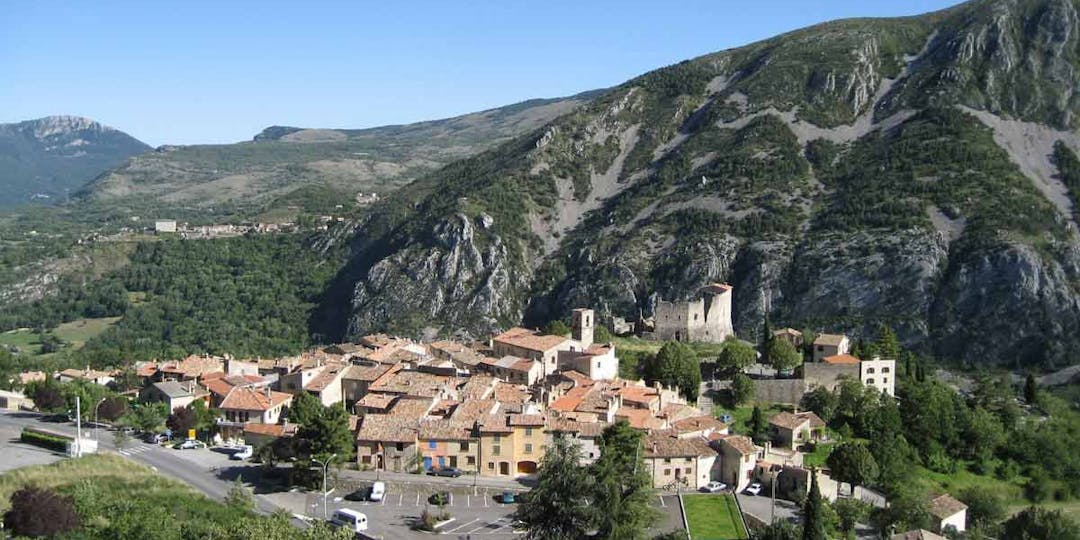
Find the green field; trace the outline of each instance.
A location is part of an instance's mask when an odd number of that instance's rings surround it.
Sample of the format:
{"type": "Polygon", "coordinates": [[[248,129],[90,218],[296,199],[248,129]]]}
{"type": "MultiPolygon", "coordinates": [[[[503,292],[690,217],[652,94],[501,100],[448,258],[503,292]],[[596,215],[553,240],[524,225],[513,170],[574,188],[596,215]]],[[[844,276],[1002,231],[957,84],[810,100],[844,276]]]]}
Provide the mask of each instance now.
{"type": "MultiPolygon", "coordinates": [[[[724,415],[731,415],[730,430],[732,434],[750,434],[749,424],[751,419],[754,407],[752,406],[741,406],[733,409],[721,406],[714,407],[713,413],[714,417],[719,418],[724,415]]],[[[771,417],[780,412],[785,410],[790,411],[790,407],[785,408],[779,405],[767,403],[759,403],[762,410],[762,415],[766,423],[771,417]]]]}
{"type": "Polygon", "coordinates": [[[697,540],[739,540],[748,538],[733,495],[707,495],[695,494],[683,496],[683,502],[687,517],[691,537],[697,540]]]}
{"type": "MultiPolygon", "coordinates": [[[[80,319],[62,324],[47,332],[67,343],[66,348],[79,349],[90,339],[100,334],[120,320],[119,316],[106,318],[88,319],[80,319]]],[[[0,333],[0,346],[12,346],[17,347],[20,353],[29,356],[40,356],[47,357],[52,355],[43,355],[41,351],[41,344],[38,334],[29,328],[23,328],[0,333]]]]}
{"type": "Polygon", "coordinates": [[[820,443],[815,446],[815,450],[813,452],[804,454],[804,467],[816,467],[820,468],[824,467],[826,460],[831,453],[836,444],[834,443],[820,443]]]}

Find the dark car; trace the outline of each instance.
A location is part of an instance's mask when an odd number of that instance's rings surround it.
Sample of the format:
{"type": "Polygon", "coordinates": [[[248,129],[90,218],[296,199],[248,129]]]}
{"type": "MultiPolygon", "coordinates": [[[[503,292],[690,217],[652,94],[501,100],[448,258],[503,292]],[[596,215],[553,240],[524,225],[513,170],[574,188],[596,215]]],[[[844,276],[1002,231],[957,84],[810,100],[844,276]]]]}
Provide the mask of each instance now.
{"type": "Polygon", "coordinates": [[[445,491],[441,491],[432,494],[428,499],[429,503],[439,506],[443,506],[450,503],[450,496],[449,492],[445,491]]]}
{"type": "Polygon", "coordinates": [[[506,504],[512,504],[516,502],[516,497],[514,492],[510,491],[504,491],[498,498],[499,502],[506,504]]]}
{"type": "Polygon", "coordinates": [[[452,478],[460,477],[463,473],[461,470],[453,467],[445,467],[438,469],[434,469],[428,473],[436,476],[449,477],[454,477],[452,478]]]}
{"type": "Polygon", "coordinates": [[[368,496],[369,488],[365,487],[362,487],[344,496],[344,499],[348,501],[359,502],[363,502],[368,500],[368,496]]]}

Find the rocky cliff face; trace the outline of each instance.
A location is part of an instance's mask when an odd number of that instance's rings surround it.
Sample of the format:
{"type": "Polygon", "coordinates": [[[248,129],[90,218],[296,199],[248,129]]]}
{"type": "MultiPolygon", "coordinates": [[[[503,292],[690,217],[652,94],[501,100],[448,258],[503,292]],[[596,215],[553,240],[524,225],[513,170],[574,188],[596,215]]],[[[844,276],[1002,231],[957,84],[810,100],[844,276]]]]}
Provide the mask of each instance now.
{"type": "Polygon", "coordinates": [[[619,86],[579,110],[511,143],[423,178],[380,205],[357,230],[358,255],[349,272],[349,335],[387,329],[413,333],[462,327],[476,335],[520,321],[538,325],[587,304],[611,316],[649,315],[657,298],[689,298],[705,283],[720,280],[734,284],[734,322],[741,337],[755,337],[765,312],[778,324],[867,335],[883,322],[893,326],[909,346],[955,361],[1058,365],[1080,357],[1080,290],[1077,231],[1069,211],[1077,199],[1035,155],[1050,155],[1055,139],[1076,150],[1077,19],[1074,0],[980,0],[918,18],[838,21],[660,69],[619,86]]]}
{"type": "Polygon", "coordinates": [[[13,124],[0,124],[0,206],[10,206],[35,200],[47,202],[58,199],[62,200],[66,191],[73,191],[108,169],[118,165],[128,158],[146,151],[148,146],[124,133],[89,119],[73,116],[52,116],[13,124]]]}

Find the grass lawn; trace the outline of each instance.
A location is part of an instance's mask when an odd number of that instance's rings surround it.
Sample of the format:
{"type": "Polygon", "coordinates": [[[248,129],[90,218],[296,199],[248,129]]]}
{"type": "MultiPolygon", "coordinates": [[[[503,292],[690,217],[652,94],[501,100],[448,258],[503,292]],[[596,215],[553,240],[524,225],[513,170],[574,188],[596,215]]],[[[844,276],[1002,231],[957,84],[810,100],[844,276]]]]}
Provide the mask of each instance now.
{"type": "MultiPolygon", "coordinates": [[[[1024,498],[1023,489],[1026,478],[1018,477],[1011,480],[1002,480],[990,475],[980,475],[972,472],[966,468],[964,463],[960,463],[956,472],[951,474],[944,474],[931,471],[923,467],[917,467],[918,481],[931,492],[947,492],[954,496],[958,496],[967,489],[976,489],[997,495],[1005,501],[1008,514],[1014,514],[1034,504],[1024,498]]],[[[1080,500],[1062,501],[1047,500],[1037,505],[1051,509],[1060,510],[1067,514],[1074,515],[1080,514],[1080,500]]]]}
{"type": "MultiPolygon", "coordinates": [[[[750,434],[749,424],[751,419],[754,407],[752,406],[741,406],[733,409],[721,406],[716,406],[713,411],[714,417],[719,418],[723,415],[732,415],[732,421],[730,424],[731,433],[738,434],[750,434]]],[[[779,405],[767,403],[760,403],[759,405],[762,409],[762,416],[767,424],[770,417],[784,410],[790,411],[790,408],[784,408],[779,405]]]]}
{"type": "MultiPolygon", "coordinates": [[[[85,345],[86,341],[100,334],[120,320],[119,316],[110,318],[86,319],[80,319],[62,324],[48,332],[67,343],[69,348],[78,349],[85,345]]],[[[41,344],[37,333],[30,329],[23,328],[0,333],[0,345],[11,345],[17,347],[22,354],[33,357],[48,357],[52,355],[41,353],[41,344]]]]}
{"type": "Polygon", "coordinates": [[[805,467],[823,467],[827,458],[831,453],[836,443],[818,443],[815,447],[814,453],[805,453],[803,456],[805,467]]]}
{"type": "Polygon", "coordinates": [[[747,538],[733,495],[703,495],[695,494],[683,496],[684,507],[686,512],[691,536],[696,540],[738,540],[747,538]]]}

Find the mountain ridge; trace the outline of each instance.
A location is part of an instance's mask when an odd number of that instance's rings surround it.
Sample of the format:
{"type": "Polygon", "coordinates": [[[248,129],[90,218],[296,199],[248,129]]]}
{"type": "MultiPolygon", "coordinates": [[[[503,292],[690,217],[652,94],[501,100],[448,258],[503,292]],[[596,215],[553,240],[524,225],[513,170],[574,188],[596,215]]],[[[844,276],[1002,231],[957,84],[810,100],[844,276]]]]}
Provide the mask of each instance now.
{"type": "Polygon", "coordinates": [[[1080,357],[1080,340],[1067,329],[1080,327],[1080,245],[1069,203],[1078,197],[1043,160],[1059,137],[1068,152],[1077,152],[1075,98],[1080,60],[1075,0],[978,0],[924,16],[836,21],[675,64],[632,79],[528,135],[435,172],[385,199],[355,226],[355,259],[343,273],[337,290],[352,292],[336,310],[351,313],[342,336],[386,330],[425,336],[464,329],[475,336],[521,322],[535,324],[566,316],[571,308],[590,304],[604,317],[649,314],[657,298],[688,298],[704,283],[724,280],[736,285],[734,315],[740,336],[755,336],[766,313],[779,323],[869,336],[880,322],[893,325],[910,347],[956,361],[1057,365],[1080,357]],[[1011,146],[1039,129],[1046,137],[1011,146]]]}

